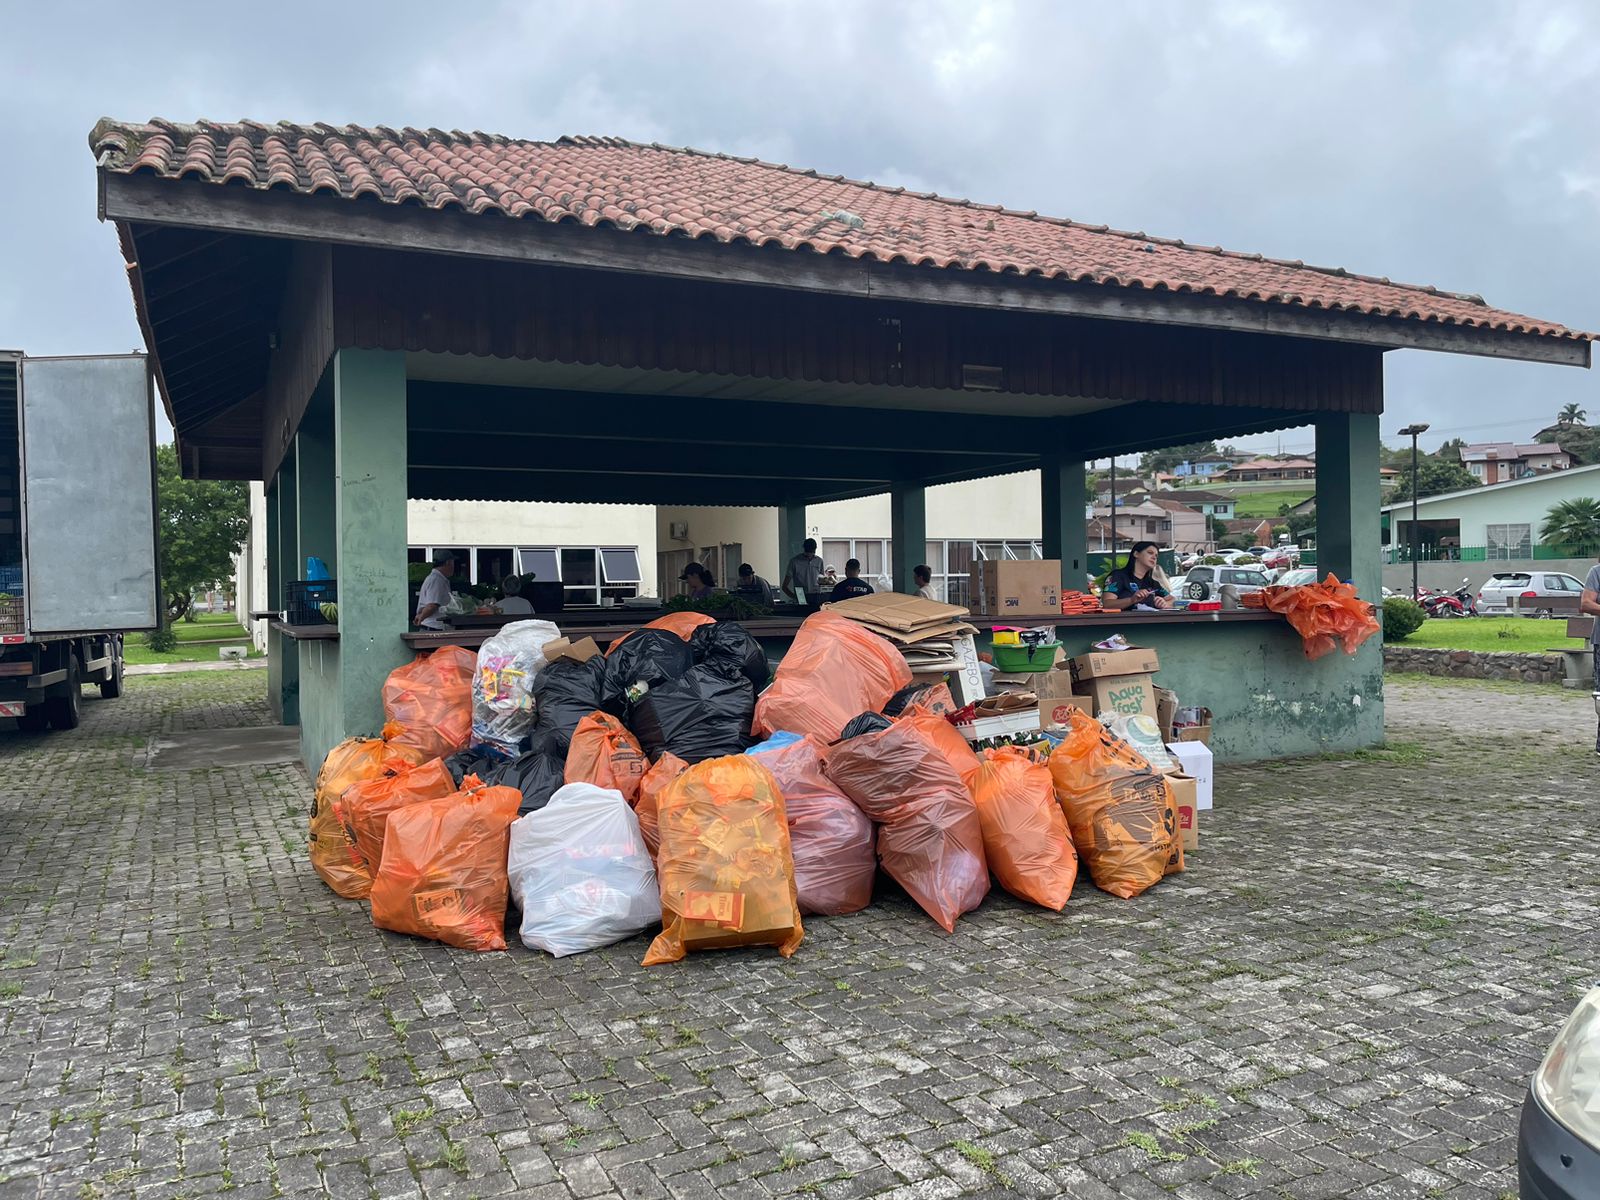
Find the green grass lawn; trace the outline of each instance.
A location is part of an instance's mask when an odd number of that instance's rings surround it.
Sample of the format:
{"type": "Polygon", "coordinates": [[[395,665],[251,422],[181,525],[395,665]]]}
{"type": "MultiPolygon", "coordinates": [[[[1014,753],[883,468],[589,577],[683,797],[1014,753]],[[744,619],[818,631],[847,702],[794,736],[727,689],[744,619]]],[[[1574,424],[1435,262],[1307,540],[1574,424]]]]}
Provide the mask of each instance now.
{"type": "Polygon", "coordinates": [[[234,614],[228,613],[213,614],[198,614],[195,621],[178,620],[172,627],[180,643],[224,639],[243,639],[247,636],[234,614]]]}
{"type": "Polygon", "coordinates": [[[1557,649],[1582,649],[1586,644],[1580,639],[1565,637],[1565,619],[1543,620],[1531,618],[1464,618],[1460,619],[1429,619],[1400,645],[1467,650],[1534,653],[1557,649]]]}
{"type": "Polygon", "coordinates": [[[1254,517],[1270,518],[1279,516],[1280,507],[1286,504],[1292,506],[1302,502],[1315,494],[1312,489],[1257,492],[1243,492],[1235,497],[1235,518],[1254,517]]]}
{"type": "MultiPolygon", "coordinates": [[[[190,663],[219,661],[219,645],[195,645],[182,642],[170,653],[157,653],[146,646],[143,634],[134,634],[125,639],[124,650],[124,661],[130,665],[143,665],[159,663],[190,663]]],[[[249,647],[248,657],[260,657],[259,653],[249,647]]],[[[242,639],[229,644],[250,645],[242,639]]]]}

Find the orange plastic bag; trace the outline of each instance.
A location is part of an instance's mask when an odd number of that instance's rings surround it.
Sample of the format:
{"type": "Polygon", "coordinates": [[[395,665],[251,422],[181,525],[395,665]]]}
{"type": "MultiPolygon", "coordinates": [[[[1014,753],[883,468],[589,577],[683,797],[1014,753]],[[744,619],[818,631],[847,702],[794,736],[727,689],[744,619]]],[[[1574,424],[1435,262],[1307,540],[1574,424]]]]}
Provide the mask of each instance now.
{"type": "Polygon", "coordinates": [[[1353,654],[1364,641],[1380,631],[1381,626],[1368,602],[1360,600],[1354,586],[1341,582],[1331,571],[1323,582],[1288,588],[1269,587],[1260,592],[1244,594],[1240,599],[1244,607],[1263,608],[1283,615],[1302,638],[1307,659],[1316,660],[1341,646],[1346,654],[1353,654]]]}
{"type": "Polygon", "coordinates": [[[457,646],[444,646],[392,671],[381,688],[386,719],[402,724],[405,730],[394,740],[422,751],[424,758],[444,758],[469,746],[472,715],[471,684],[477,660],[473,651],[457,646]]]}
{"type": "Polygon", "coordinates": [[[1054,749],[1048,761],[1056,797],[1065,814],[1075,847],[1097,886],[1124,899],[1138,895],[1167,875],[1183,870],[1182,840],[1178,829],[1175,799],[1168,783],[1134,749],[1079,709],[1070,712],[1067,737],[1054,749]]]}
{"type": "MultiPolygon", "coordinates": [[[[680,611],[666,614],[641,626],[640,629],[662,629],[674,633],[686,642],[690,640],[694,630],[699,626],[717,623],[715,618],[705,614],[689,611],[680,611]]],[[[605,652],[606,658],[632,634],[630,633],[612,642],[605,652]]]]}
{"type": "Polygon", "coordinates": [[[1016,747],[987,751],[972,783],[987,862],[1003,889],[1017,897],[1060,912],[1070,898],[1076,880],[1078,860],[1061,806],[1056,801],[1050,769],[1044,762],[1016,747]]]}
{"type": "Polygon", "coordinates": [[[874,824],[828,779],[823,769],[823,747],[809,736],[789,745],[752,755],[771,772],[783,795],[790,837],[798,901],[802,915],[841,915],[861,910],[870,904],[877,865],[874,824]]]}
{"type": "Polygon", "coordinates": [[[970,790],[975,776],[982,764],[978,755],[964,736],[945,718],[919,705],[908,708],[900,720],[910,723],[927,737],[956,771],[970,790]]]}
{"type": "Polygon", "coordinates": [[[825,773],[868,817],[879,824],[877,847],[880,864],[946,932],[953,932],[957,917],[978,907],[990,889],[980,824],[970,791],[942,753],[914,722],[900,721],[880,732],[855,737],[827,749],[825,773]]]}
{"type": "Polygon", "coordinates": [[[852,620],[824,610],[807,618],[778,666],[772,683],[756,702],[754,732],[763,737],[779,731],[813,735],[825,744],[837,740],[846,724],[862,712],[878,712],[893,695],[911,682],[911,673],[902,655],[892,644],[852,620]]]}
{"type": "Polygon", "coordinates": [[[336,811],[357,854],[370,873],[375,875],[381,863],[387,820],[391,812],[411,804],[452,794],[458,789],[451,774],[441,759],[435,758],[417,767],[395,759],[388,762],[389,774],[352,785],[336,803],[336,811]]]}
{"type": "Polygon", "coordinates": [[[636,800],[640,783],[650,764],[637,741],[616,717],[604,712],[597,711],[581,719],[573,733],[564,771],[564,783],[583,782],[618,791],[631,806],[636,800]]]}
{"type": "Polygon", "coordinates": [[[652,859],[657,859],[659,852],[659,834],[658,817],[660,797],[670,783],[685,771],[690,764],[667,751],[649,769],[640,781],[634,810],[640,824],[641,834],[652,859]]]}
{"type": "Polygon", "coordinates": [[[373,925],[397,932],[412,934],[469,950],[505,950],[504,925],[508,893],[507,860],[510,824],[516,819],[522,795],[512,787],[483,787],[475,775],[464,778],[462,791],[400,808],[388,814],[382,861],[372,884],[371,903],[373,925]]]}
{"type": "Polygon", "coordinates": [[[392,723],[385,725],[381,738],[349,738],[335,746],[324,759],[315,783],[313,809],[308,828],[310,862],[317,873],[338,896],[354,899],[367,897],[372,878],[334,809],[339,797],[353,784],[383,776],[387,763],[414,765],[423,760],[420,751],[386,740],[402,732],[399,725],[392,723]]]}
{"type": "Polygon", "coordinates": [[[739,755],[707,760],[686,769],[661,793],[659,810],[660,852],[657,867],[663,914],[663,929],[642,959],[645,966],[676,961],[690,951],[749,945],[775,945],[785,958],[793,954],[804,938],[783,796],[771,774],[753,756],[739,755]]]}

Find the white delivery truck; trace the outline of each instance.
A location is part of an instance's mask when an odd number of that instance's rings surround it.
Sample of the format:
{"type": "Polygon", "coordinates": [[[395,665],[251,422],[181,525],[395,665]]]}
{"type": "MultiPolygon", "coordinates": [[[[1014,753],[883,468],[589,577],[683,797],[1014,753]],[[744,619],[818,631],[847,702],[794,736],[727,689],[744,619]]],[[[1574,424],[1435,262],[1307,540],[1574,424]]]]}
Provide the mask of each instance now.
{"type": "Polygon", "coordinates": [[[97,684],[103,697],[118,697],[123,687],[123,635],[158,626],[153,384],[146,356],[32,357],[16,351],[0,351],[0,717],[16,717],[20,730],[71,729],[79,724],[82,685],[97,684]]]}

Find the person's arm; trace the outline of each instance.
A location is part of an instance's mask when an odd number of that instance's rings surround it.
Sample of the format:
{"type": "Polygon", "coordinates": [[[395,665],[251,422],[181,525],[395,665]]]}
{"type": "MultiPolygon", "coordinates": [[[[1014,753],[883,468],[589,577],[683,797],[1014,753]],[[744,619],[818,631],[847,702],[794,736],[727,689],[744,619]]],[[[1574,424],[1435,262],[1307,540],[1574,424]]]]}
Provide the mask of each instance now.
{"type": "Polygon", "coordinates": [[[1580,601],[1580,613],[1600,617],[1600,595],[1594,590],[1586,587],[1582,593],[1580,601]]]}
{"type": "Polygon", "coordinates": [[[793,582],[795,573],[794,560],[791,559],[781,580],[780,585],[781,591],[791,599],[797,599],[793,587],[793,582]]]}

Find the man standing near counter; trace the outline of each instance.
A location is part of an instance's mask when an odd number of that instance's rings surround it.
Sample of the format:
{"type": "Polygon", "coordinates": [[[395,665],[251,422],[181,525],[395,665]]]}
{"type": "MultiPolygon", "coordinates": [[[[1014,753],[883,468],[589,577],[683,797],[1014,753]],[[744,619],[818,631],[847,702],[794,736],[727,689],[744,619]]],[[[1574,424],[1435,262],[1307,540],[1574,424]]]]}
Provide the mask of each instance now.
{"type": "Polygon", "coordinates": [[[447,625],[443,618],[443,612],[451,597],[450,580],[455,570],[455,561],[452,553],[446,551],[436,553],[432,570],[424,580],[420,589],[415,623],[425,629],[440,631],[447,629],[447,625]]]}
{"type": "Polygon", "coordinates": [[[780,585],[782,591],[791,599],[803,602],[813,609],[821,602],[821,579],[823,563],[817,552],[817,541],[808,537],[803,543],[802,552],[791,559],[780,585]]]}

